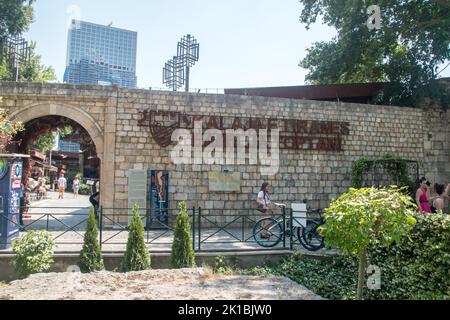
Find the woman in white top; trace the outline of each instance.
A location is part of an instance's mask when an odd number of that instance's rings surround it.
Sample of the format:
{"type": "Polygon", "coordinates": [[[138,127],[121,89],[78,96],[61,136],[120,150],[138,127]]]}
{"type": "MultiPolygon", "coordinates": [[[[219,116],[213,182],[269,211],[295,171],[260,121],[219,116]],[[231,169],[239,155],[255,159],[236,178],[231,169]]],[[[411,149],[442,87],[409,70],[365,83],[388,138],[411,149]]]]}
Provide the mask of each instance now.
{"type": "Polygon", "coordinates": [[[257,201],[259,211],[265,213],[271,206],[271,202],[268,191],[269,184],[267,183],[263,183],[263,184],[260,191],[257,196],[256,203],[257,201]]]}
{"type": "MultiPolygon", "coordinates": [[[[268,209],[269,211],[271,207],[271,202],[268,191],[269,184],[267,183],[263,183],[263,184],[260,191],[257,196],[256,203],[257,201],[258,208],[257,210],[262,213],[267,213],[268,209]]],[[[260,237],[263,238],[269,238],[270,234],[268,230],[265,230],[266,226],[266,224],[265,223],[261,223],[260,237]]]]}
{"type": "Polygon", "coordinates": [[[74,194],[74,198],[77,198],[79,192],[80,186],[80,181],[78,176],[76,176],[73,181],[72,187],[73,189],[74,194]]]}

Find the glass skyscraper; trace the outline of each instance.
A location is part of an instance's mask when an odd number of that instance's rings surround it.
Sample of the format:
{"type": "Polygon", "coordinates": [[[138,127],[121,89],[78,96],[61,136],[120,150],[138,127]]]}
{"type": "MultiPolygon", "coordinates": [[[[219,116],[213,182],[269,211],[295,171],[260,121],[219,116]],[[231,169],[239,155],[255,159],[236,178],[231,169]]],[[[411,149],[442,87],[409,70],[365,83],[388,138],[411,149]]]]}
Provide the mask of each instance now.
{"type": "Polygon", "coordinates": [[[122,87],[135,88],[137,84],[136,67],[137,32],[106,26],[91,23],[77,20],[73,20],[68,33],[68,38],[66,68],[64,76],[64,82],[78,84],[87,84],[116,85],[122,87]]]}

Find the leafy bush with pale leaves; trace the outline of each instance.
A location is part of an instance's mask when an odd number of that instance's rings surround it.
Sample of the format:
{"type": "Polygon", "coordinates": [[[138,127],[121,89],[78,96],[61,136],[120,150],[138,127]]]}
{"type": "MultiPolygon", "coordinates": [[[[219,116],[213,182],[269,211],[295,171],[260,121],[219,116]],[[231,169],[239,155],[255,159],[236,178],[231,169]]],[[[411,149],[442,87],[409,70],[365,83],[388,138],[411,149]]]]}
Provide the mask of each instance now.
{"type": "Polygon", "coordinates": [[[49,232],[45,231],[29,231],[28,233],[19,239],[13,242],[13,251],[16,255],[14,261],[15,270],[19,278],[25,278],[31,274],[47,272],[53,262],[53,251],[55,247],[55,244],[49,232]]]}

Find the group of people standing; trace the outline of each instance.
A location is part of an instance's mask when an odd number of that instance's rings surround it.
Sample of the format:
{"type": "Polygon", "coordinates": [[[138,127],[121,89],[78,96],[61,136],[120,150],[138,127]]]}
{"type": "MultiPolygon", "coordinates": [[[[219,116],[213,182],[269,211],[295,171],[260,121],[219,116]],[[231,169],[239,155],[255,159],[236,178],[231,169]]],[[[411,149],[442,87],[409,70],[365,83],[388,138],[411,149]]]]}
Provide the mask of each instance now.
{"type": "Polygon", "coordinates": [[[445,207],[446,201],[450,201],[450,195],[449,197],[450,187],[450,183],[446,186],[442,184],[436,183],[431,188],[431,183],[424,177],[420,179],[419,184],[420,185],[416,193],[416,201],[418,208],[417,210],[426,214],[431,213],[442,213],[445,207]]]}
{"type": "MultiPolygon", "coordinates": [[[[419,180],[419,187],[416,194],[417,211],[425,213],[443,213],[447,201],[450,201],[450,183],[446,186],[442,184],[436,183],[431,188],[431,183],[424,177],[419,180]]],[[[260,191],[257,196],[256,201],[258,208],[257,210],[263,213],[267,212],[271,207],[271,202],[268,189],[270,184],[264,183],[262,186],[260,191]]]]}

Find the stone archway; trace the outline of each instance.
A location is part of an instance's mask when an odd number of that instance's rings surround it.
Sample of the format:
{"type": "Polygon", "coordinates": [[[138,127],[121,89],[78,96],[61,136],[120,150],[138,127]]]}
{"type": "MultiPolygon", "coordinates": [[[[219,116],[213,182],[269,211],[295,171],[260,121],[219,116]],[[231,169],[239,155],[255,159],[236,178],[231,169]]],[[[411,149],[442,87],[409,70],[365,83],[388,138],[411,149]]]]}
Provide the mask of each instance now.
{"type": "Polygon", "coordinates": [[[14,112],[10,116],[12,120],[16,120],[25,123],[38,118],[52,115],[65,117],[75,121],[83,127],[88,133],[92,139],[96,147],[98,156],[102,161],[104,154],[103,134],[102,129],[88,113],[78,107],[61,104],[52,103],[48,104],[43,103],[29,106],[20,109],[14,112]]]}
{"type": "MultiPolygon", "coordinates": [[[[95,120],[91,115],[79,107],[63,103],[52,102],[50,103],[37,103],[19,109],[11,113],[11,119],[25,123],[38,118],[49,116],[60,116],[68,118],[76,122],[86,130],[94,142],[98,157],[102,164],[100,170],[100,180],[101,206],[112,207],[114,202],[114,175],[106,173],[112,170],[110,167],[114,168],[114,152],[105,152],[105,140],[104,130],[95,120]]],[[[107,147],[106,149],[111,149],[111,147],[107,147]]]]}

